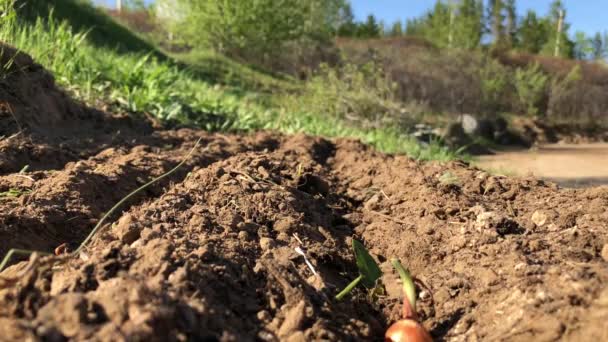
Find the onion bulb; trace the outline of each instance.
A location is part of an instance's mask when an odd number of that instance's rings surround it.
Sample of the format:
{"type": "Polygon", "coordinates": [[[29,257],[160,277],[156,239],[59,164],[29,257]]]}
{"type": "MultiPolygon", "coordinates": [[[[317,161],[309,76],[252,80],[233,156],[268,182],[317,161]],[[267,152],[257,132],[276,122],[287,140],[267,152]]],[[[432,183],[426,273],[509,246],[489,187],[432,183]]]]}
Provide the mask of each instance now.
{"type": "Polygon", "coordinates": [[[426,329],[419,323],[414,320],[410,319],[403,319],[398,321],[389,327],[385,334],[385,342],[432,342],[432,338],[426,329]]]}

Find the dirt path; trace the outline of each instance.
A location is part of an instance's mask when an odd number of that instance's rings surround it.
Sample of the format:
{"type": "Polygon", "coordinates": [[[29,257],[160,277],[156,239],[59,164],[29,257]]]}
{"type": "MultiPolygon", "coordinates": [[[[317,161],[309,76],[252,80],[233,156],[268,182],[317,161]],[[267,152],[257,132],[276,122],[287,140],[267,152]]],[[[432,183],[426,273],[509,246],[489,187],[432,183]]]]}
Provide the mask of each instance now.
{"type": "Polygon", "coordinates": [[[226,135],[186,129],[158,130],[145,120],[105,114],[71,101],[49,81],[41,88],[38,68],[0,83],[0,100],[11,105],[13,113],[0,115],[0,227],[0,253],[12,248],[27,248],[50,252],[63,243],[73,250],[91,230],[100,215],[131,190],[174,166],[200,136],[204,140],[181,172],[141,194],[123,208],[80,255],[55,268],[56,257],[35,258],[15,264],[0,274],[0,336],[6,340],[187,341],[244,341],[381,340],[386,327],[400,317],[401,292],[388,260],[398,257],[431,291],[433,300],[421,300],[420,318],[437,341],[503,341],[608,340],[608,196],[608,187],[559,190],[555,185],[529,177],[516,179],[494,176],[460,162],[444,164],[416,162],[406,157],[381,154],[354,140],[329,140],[300,135],[288,136],[262,132],[248,135],[226,135]],[[353,237],[362,241],[383,267],[386,294],[374,299],[361,287],[341,302],[333,296],[359,274],[350,248],[353,237]],[[297,250],[301,247],[318,274],[314,275],[297,250]]]}
{"type": "Polygon", "coordinates": [[[604,143],[594,144],[562,144],[546,145],[532,151],[505,152],[490,156],[481,156],[476,164],[480,167],[499,173],[514,175],[531,175],[556,182],[564,187],[587,187],[608,184],[608,144],[604,143]]]}

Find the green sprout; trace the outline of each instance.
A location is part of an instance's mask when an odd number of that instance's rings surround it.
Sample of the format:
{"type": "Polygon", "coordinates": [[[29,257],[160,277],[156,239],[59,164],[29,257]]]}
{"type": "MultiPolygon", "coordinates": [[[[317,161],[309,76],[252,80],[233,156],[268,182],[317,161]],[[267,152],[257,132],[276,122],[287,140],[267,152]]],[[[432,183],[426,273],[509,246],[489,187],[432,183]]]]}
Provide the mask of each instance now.
{"type": "Polygon", "coordinates": [[[371,256],[363,244],[358,241],[353,239],[353,251],[355,256],[357,267],[360,275],[349,284],[339,293],[334,297],[338,300],[342,299],[349,293],[360,283],[368,289],[375,289],[377,280],[383,275],[377,263],[371,256]]]}
{"type": "Polygon", "coordinates": [[[0,192],[0,198],[15,198],[31,193],[31,190],[23,190],[12,188],[7,191],[3,192],[0,192]]]}

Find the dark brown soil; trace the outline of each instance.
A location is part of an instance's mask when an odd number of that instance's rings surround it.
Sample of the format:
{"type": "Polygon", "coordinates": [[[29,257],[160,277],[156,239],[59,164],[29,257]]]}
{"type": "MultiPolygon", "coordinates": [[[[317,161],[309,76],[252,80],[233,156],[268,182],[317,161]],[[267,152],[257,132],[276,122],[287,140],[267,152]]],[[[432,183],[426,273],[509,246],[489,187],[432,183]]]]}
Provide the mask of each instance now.
{"type": "Polygon", "coordinates": [[[26,71],[13,74],[0,85],[0,101],[12,107],[11,115],[0,115],[0,181],[0,241],[1,254],[15,247],[49,252],[66,242],[73,251],[90,231],[101,215],[132,190],[175,166],[201,136],[204,141],[180,172],[139,194],[122,209],[77,258],[37,257],[15,264],[0,275],[0,337],[9,340],[181,341],[314,340],[382,340],[384,329],[399,317],[401,292],[387,260],[397,256],[430,290],[434,301],[424,300],[419,308],[421,320],[437,340],[464,341],[588,341],[608,339],[608,187],[566,191],[540,180],[495,177],[462,163],[419,163],[406,157],[381,154],[356,141],[259,133],[247,135],[221,135],[192,130],[160,130],[143,120],[109,115],[75,103],[53,86],[52,79],[42,88],[40,78],[44,71],[32,64],[26,71]],[[362,240],[385,270],[386,294],[374,300],[360,287],[340,303],[332,297],[358,274],[350,247],[352,237],[362,240]],[[318,273],[315,277],[296,249],[302,248],[318,273]],[[44,93],[49,104],[34,109],[44,93]]]}

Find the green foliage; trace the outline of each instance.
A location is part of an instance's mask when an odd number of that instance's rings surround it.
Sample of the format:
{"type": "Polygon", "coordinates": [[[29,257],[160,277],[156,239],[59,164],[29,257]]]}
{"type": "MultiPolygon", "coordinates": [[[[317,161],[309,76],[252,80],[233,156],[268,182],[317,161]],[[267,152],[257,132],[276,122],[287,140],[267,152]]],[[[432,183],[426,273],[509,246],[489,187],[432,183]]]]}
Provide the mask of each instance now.
{"type": "Polygon", "coordinates": [[[88,32],[87,42],[104,49],[110,49],[125,53],[148,53],[153,52],[159,59],[166,59],[163,53],[158,50],[154,45],[101,12],[92,5],[91,1],[81,0],[16,0],[16,6],[23,24],[34,24],[38,18],[49,18],[52,12],[53,19],[58,22],[66,22],[67,27],[75,34],[82,32],[88,32]]]}
{"type": "Polygon", "coordinates": [[[377,263],[371,256],[365,247],[358,241],[353,239],[352,241],[353,248],[353,252],[355,256],[357,266],[360,275],[354,280],[343,290],[336,296],[336,299],[340,300],[349,293],[360,283],[368,289],[376,288],[378,279],[383,275],[377,263]]]}
{"type": "Polygon", "coordinates": [[[0,192],[0,198],[15,198],[31,193],[31,190],[24,190],[13,188],[12,188],[7,191],[3,192],[0,192]]]}
{"type": "MultiPolygon", "coordinates": [[[[126,53],[123,48],[111,49],[92,36],[96,29],[78,30],[71,25],[76,19],[56,20],[54,14],[36,18],[18,21],[0,27],[0,35],[6,37],[5,41],[33,56],[35,60],[53,73],[57,82],[77,98],[91,104],[108,103],[113,111],[128,111],[136,115],[145,111],[165,121],[201,127],[209,130],[240,131],[267,129],[289,133],[302,132],[330,137],[347,136],[361,139],[381,150],[391,153],[410,154],[413,158],[448,160],[459,158],[458,154],[436,143],[423,146],[391,125],[369,128],[348,124],[343,120],[323,110],[327,106],[320,106],[318,111],[304,100],[302,105],[284,106],[285,102],[298,103],[297,92],[302,88],[299,83],[289,79],[281,79],[265,74],[216,54],[205,55],[196,51],[183,59],[191,65],[186,68],[148,51],[126,53]]],[[[379,80],[381,98],[388,102],[387,87],[391,84],[385,79],[379,80]]],[[[125,37],[105,36],[105,41],[119,41],[125,37]]],[[[360,91],[351,86],[353,92],[360,91]]]]}
{"type": "Polygon", "coordinates": [[[381,36],[383,30],[381,25],[379,24],[374,15],[370,14],[367,18],[365,22],[358,26],[357,31],[357,38],[373,38],[381,36]]]}
{"type": "Polygon", "coordinates": [[[404,292],[404,293],[410,304],[412,309],[415,310],[416,306],[417,298],[416,290],[414,281],[408,269],[407,269],[401,264],[399,260],[394,258],[390,260],[394,268],[397,270],[401,280],[404,292]]]}
{"type": "Polygon", "coordinates": [[[384,118],[395,117],[395,113],[399,112],[399,107],[394,100],[394,85],[385,75],[384,71],[372,61],[361,66],[353,64],[347,64],[339,68],[331,68],[324,64],[320,70],[307,84],[303,94],[292,97],[287,105],[293,110],[304,107],[310,112],[328,115],[339,119],[356,121],[367,126],[373,126],[384,118]]]}
{"type": "Polygon", "coordinates": [[[403,35],[404,33],[403,26],[401,21],[395,21],[391,27],[390,31],[389,31],[388,35],[392,37],[399,37],[403,35]]]}
{"type": "Polygon", "coordinates": [[[357,267],[360,273],[363,277],[361,282],[364,286],[368,288],[372,288],[376,286],[377,280],[381,277],[382,273],[377,263],[371,256],[365,247],[362,243],[358,241],[353,239],[352,246],[356,261],[357,267]]]}
{"type": "Polygon", "coordinates": [[[418,19],[408,20],[406,31],[407,35],[414,35],[422,37],[432,42],[439,47],[450,47],[465,49],[473,49],[479,46],[483,32],[483,1],[477,0],[464,0],[453,6],[438,0],[432,10],[428,12],[422,17],[418,19]]]}
{"type": "Polygon", "coordinates": [[[535,54],[540,52],[542,48],[547,42],[548,38],[549,24],[547,20],[539,18],[535,12],[531,10],[529,10],[522,20],[518,32],[519,43],[518,46],[521,51],[535,54]]]}
{"type": "Polygon", "coordinates": [[[511,81],[509,76],[510,72],[507,68],[496,61],[489,58],[479,70],[480,82],[482,94],[482,102],[484,107],[489,111],[495,111],[500,108],[511,81]]]}
{"type": "Polygon", "coordinates": [[[493,38],[493,46],[502,46],[505,41],[505,30],[504,21],[505,17],[504,13],[505,5],[504,0],[490,0],[488,8],[487,19],[490,32],[493,38]]]}
{"type": "Polygon", "coordinates": [[[515,72],[514,84],[517,94],[521,110],[530,115],[538,115],[541,109],[539,105],[546,95],[549,76],[543,72],[538,64],[535,64],[526,68],[518,68],[515,72]]]}
{"type": "Polygon", "coordinates": [[[463,0],[457,8],[457,14],[454,21],[454,38],[453,47],[465,49],[475,49],[480,45],[483,32],[483,1],[477,0],[463,0]]]}
{"type": "Polygon", "coordinates": [[[267,60],[277,55],[287,42],[308,38],[317,41],[329,40],[333,31],[333,25],[343,1],[337,0],[328,1],[322,0],[285,0],[281,1],[269,0],[228,1],[224,0],[177,0],[175,1],[161,1],[155,6],[159,17],[171,18],[168,29],[180,36],[193,46],[210,48],[218,52],[243,57],[249,60],[267,60]]]}
{"type": "Polygon", "coordinates": [[[550,6],[550,12],[547,18],[546,17],[548,27],[547,34],[547,40],[541,49],[541,53],[547,55],[555,55],[557,49],[557,57],[572,58],[574,51],[574,43],[568,38],[568,32],[570,25],[566,20],[566,10],[561,0],[554,0],[550,6]],[[558,31],[560,16],[563,13],[562,32],[558,31]]]}
{"type": "Polygon", "coordinates": [[[593,57],[595,51],[592,40],[588,38],[584,31],[577,31],[575,34],[574,45],[575,43],[574,53],[574,57],[577,59],[582,60],[593,57]]]}

